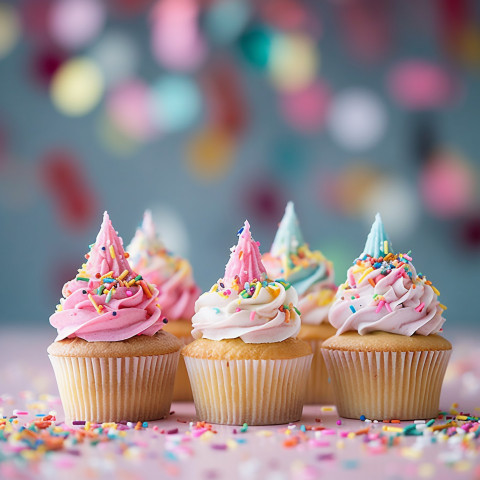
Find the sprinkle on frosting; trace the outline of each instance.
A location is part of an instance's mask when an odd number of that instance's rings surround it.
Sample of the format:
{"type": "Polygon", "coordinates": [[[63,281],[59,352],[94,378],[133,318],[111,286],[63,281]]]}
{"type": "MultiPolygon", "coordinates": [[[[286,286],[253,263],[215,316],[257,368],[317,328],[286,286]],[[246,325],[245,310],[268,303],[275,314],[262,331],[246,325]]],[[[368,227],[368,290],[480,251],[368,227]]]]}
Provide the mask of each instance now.
{"type": "Polygon", "coordinates": [[[243,228],[238,231],[239,238],[237,247],[233,247],[229,261],[226,267],[224,278],[219,279],[209,291],[200,296],[195,305],[196,314],[192,318],[193,329],[192,334],[194,338],[207,338],[213,340],[220,340],[230,338],[240,338],[247,343],[266,343],[279,342],[296,335],[300,328],[300,311],[296,306],[298,299],[295,289],[285,280],[272,281],[267,278],[265,268],[261,260],[258,243],[253,240],[247,220],[243,228]]]}
{"type": "Polygon", "coordinates": [[[438,301],[439,292],[425,276],[417,273],[413,265],[411,253],[393,253],[387,237],[384,231],[380,216],[377,214],[374,224],[368,238],[365,250],[348,270],[346,282],[339,287],[336,301],[329,312],[329,321],[338,329],[337,335],[349,330],[357,330],[361,335],[377,330],[410,336],[415,333],[425,335],[439,332],[445,320],[441,315],[445,308],[438,301]],[[368,252],[380,252],[376,257],[368,252]]]}
{"type": "Polygon", "coordinates": [[[333,266],[320,251],[311,251],[308,245],[304,241],[303,237],[295,211],[293,202],[289,201],[286,207],[285,213],[281,221],[270,251],[262,257],[270,277],[275,278],[283,278],[294,286],[300,297],[299,306],[302,313],[302,322],[312,324],[318,324],[327,319],[328,311],[334,299],[337,288],[334,282],[333,266]]]}
{"type": "Polygon", "coordinates": [[[142,274],[145,280],[157,286],[159,290],[158,300],[162,308],[162,312],[171,320],[186,319],[190,320],[194,313],[194,303],[200,294],[200,290],[194,281],[191,267],[188,261],[175,255],[168,251],[157,233],[151,212],[147,210],[144,215],[142,224],[136,231],[135,235],[127,249],[130,254],[130,261],[134,269],[142,274]]]}
{"type": "Polygon", "coordinates": [[[124,340],[139,334],[152,335],[162,328],[161,312],[157,305],[158,292],[154,286],[146,282],[132,270],[126,257],[121,239],[113,228],[107,212],[105,212],[102,225],[95,243],[91,245],[86,264],[82,265],[76,278],[65,284],[62,291],[64,298],[60,300],[57,310],[50,318],[50,322],[58,331],[57,341],[67,338],[79,337],[89,341],[115,341],[124,340]]]}

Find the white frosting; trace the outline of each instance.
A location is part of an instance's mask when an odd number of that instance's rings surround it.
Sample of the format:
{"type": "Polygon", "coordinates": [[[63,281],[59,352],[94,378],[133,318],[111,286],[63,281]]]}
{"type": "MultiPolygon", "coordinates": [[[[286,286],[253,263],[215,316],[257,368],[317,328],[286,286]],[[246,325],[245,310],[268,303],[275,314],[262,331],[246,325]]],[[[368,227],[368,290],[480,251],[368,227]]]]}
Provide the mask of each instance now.
{"type": "Polygon", "coordinates": [[[406,273],[404,266],[397,268],[392,268],[391,273],[382,277],[381,271],[383,267],[375,269],[365,275],[365,268],[359,268],[355,265],[349,269],[347,282],[339,287],[336,300],[329,311],[329,321],[337,329],[337,336],[349,330],[355,330],[361,335],[375,331],[381,331],[410,336],[414,334],[428,335],[439,332],[445,320],[442,316],[442,311],[435,292],[432,287],[426,283],[426,279],[417,277],[416,271],[412,264],[408,262],[407,266],[411,276],[406,273]],[[380,306],[382,299],[389,307],[384,304],[380,306]],[[375,282],[374,287],[369,280],[375,282]]]}
{"type": "Polygon", "coordinates": [[[279,282],[271,282],[268,287],[261,287],[257,295],[244,299],[236,290],[230,289],[230,294],[227,296],[223,294],[223,290],[206,292],[200,296],[195,305],[196,314],[192,318],[193,329],[192,334],[194,338],[205,338],[213,340],[220,340],[234,338],[240,338],[246,343],[267,343],[280,342],[286,339],[297,335],[301,324],[300,317],[293,307],[287,312],[279,310],[283,306],[297,306],[298,296],[293,286],[287,289],[279,282]]]}
{"type": "Polygon", "coordinates": [[[300,296],[298,304],[298,308],[301,314],[301,320],[303,324],[318,325],[324,322],[328,322],[328,313],[335,299],[336,287],[329,288],[325,286],[325,281],[312,286],[304,295],[300,296]]]}

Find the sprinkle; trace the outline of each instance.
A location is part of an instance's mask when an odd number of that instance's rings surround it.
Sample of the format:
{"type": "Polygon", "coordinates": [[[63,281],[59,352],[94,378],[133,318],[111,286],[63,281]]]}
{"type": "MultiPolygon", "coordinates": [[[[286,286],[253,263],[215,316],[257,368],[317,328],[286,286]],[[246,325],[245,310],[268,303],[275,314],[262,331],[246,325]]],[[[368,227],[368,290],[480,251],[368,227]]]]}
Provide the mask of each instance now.
{"type": "Polygon", "coordinates": [[[212,309],[216,314],[220,314],[220,309],[216,307],[212,307],[212,309]]]}
{"type": "Polygon", "coordinates": [[[444,310],[445,310],[448,308],[444,305],[439,303],[439,307],[443,309],[444,310]]]}
{"type": "Polygon", "coordinates": [[[246,433],[248,429],[248,424],[246,423],[244,423],[240,430],[241,433],[246,433]]]}
{"type": "Polygon", "coordinates": [[[80,281],[84,281],[88,282],[90,279],[86,277],[77,276],[76,279],[76,280],[80,281]]]}
{"type": "Polygon", "coordinates": [[[113,271],[111,271],[107,273],[102,276],[99,277],[100,280],[104,280],[105,278],[110,277],[113,275],[113,271]]]}
{"type": "Polygon", "coordinates": [[[381,300],[378,305],[376,311],[376,313],[379,313],[385,304],[386,302],[383,300],[381,300]]]}
{"type": "Polygon", "coordinates": [[[144,280],[140,280],[139,284],[147,297],[147,298],[151,298],[152,296],[152,294],[150,290],[146,284],[144,280]]]}
{"type": "Polygon", "coordinates": [[[418,305],[415,309],[416,312],[421,312],[423,309],[425,305],[424,302],[421,302],[420,305],[418,305]]]}
{"type": "Polygon", "coordinates": [[[387,254],[389,253],[388,242],[386,239],[384,242],[384,253],[387,254]]]}
{"type": "Polygon", "coordinates": [[[352,306],[351,304],[350,309],[352,312],[353,313],[354,313],[355,315],[356,311],[353,305],[352,306]]]}
{"type": "Polygon", "coordinates": [[[125,269],[120,275],[118,278],[119,280],[123,280],[128,274],[129,273],[128,269],[125,269]]]}
{"type": "Polygon", "coordinates": [[[385,308],[386,308],[388,312],[392,312],[392,309],[389,303],[385,302],[385,308]]]}
{"type": "Polygon", "coordinates": [[[116,258],[115,251],[113,246],[112,244],[109,248],[110,254],[112,259],[115,259],[116,258]]]}
{"type": "Polygon", "coordinates": [[[241,311],[241,309],[237,307],[235,310],[235,313],[237,313],[241,311]]]}
{"type": "Polygon", "coordinates": [[[433,419],[429,420],[426,424],[427,427],[431,427],[435,422],[435,421],[436,420],[433,419]]]}
{"type": "Polygon", "coordinates": [[[111,288],[108,293],[105,301],[107,303],[109,303],[115,292],[115,288],[111,288]]]}
{"type": "Polygon", "coordinates": [[[376,285],[373,279],[371,278],[368,279],[369,282],[372,286],[373,287],[377,286],[376,285]]]}
{"type": "Polygon", "coordinates": [[[374,270],[372,267],[368,267],[360,278],[357,283],[360,284],[365,277],[371,272],[374,270]]]}
{"type": "Polygon", "coordinates": [[[101,314],[101,310],[98,305],[93,298],[94,297],[90,294],[88,294],[88,297],[91,302],[98,313],[101,314]]]}
{"type": "Polygon", "coordinates": [[[365,415],[361,415],[360,418],[361,421],[365,421],[366,419],[365,415]]]}
{"type": "Polygon", "coordinates": [[[437,288],[435,288],[432,284],[431,287],[435,294],[438,296],[440,295],[440,293],[437,288]]]}
{"type": "Polygon", "coordinates": [[[133,294],[131,290],[127,290],[126,293],[126,295],[127,297],[131,297],[133,294]]]}
{"type": "Polygon", "coordinates": [[[250,321],[254,322],[252,321],[254,321],[256,312],[255,311],[251,311],[250,316],[250,321]]]}
{"type": "Polygon", "coordinates": [[[140,275],[138,275],[134,278],[135,282],[142,280],[143,277],[140,275]]]}
{"type": "Polygon", "coordinates": [[[301,316],[301,312],[296,308],[298,307],[293,307],[295,311],[297,314],[297,315],[301,316]]]}

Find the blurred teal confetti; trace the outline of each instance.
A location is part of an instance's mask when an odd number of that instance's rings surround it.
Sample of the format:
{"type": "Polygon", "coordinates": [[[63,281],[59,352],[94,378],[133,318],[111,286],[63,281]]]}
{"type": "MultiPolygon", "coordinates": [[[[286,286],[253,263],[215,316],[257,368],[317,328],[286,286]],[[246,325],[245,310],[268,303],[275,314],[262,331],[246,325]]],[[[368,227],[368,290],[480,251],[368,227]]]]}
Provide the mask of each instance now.
{"type": "Polygon", "coordinates": [[[271,32],[268,29],[260,27],[256,27],[247,31],[240,37],[239,42],[240,48],[247,61],[254,66],[262,70],[265,70],[269,62],[271,54],[272,41],[273,37],[271,32]]]}

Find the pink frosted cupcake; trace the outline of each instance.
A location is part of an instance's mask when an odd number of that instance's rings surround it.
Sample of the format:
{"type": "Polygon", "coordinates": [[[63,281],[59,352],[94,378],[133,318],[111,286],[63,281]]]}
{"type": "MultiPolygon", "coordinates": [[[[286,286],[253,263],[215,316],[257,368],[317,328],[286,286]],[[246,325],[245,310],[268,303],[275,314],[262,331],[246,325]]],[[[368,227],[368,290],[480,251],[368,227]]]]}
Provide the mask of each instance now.
{"type": "MultiPolygon", "coordinates": [[[[148,209],[144,214],[142,225],[137,230],[134,237],[127,248],[130,262],[134,270],[142,275],[145,280],[156,286],[159,292],[158,301],[163,315],[169,320],[164,330],[174,334],[185,345],[193,341],[191,319],[194,313],[195,302],[201,293],[194,280],[191,267],[188,261],[168,252],[156,231],[151,213],[148,209]]],[[[173,399],[179,401],[189,401],[193,399],[186,368],[182,357],[179,364],[176,376],[173,399]]]]}
{"type": "Polygon", "coordinates": [[[269,281],[262,263],[257,243],[252,238],[247,221],[239,233],[238,245],[233,249],[223,277],[198,299],[195,306],[196,312],[192,320],[194,341],[185,347],[183,351],[192,387],[197,415],[200,419],[213,423],[258,425],[286,423],[300,419],[304,400],[304,393],[312,356],[310,346],[305,342],[296,338],[300,325],[300,316],[296,307],[298,298],[295,289],[289,283],[269,281]]]}
{"type": "Polygon", "coordinates": [[[298,307],[301,313],[301,319],[302,323],[298,337],[308,342],[311,346],[314,354],[306,391],[305,404],[326,404],[333,403],[333,391],[321,351],[322,342],[335,334],[336,330],[328,321],[328,312],[334,300],[337,288],[334,282],[334,275],[333,266],[320,251],[312,251],[304,241],[295,212],[293,202],[288,202],[284,216],[280,223],[273,243],[270,252],[263,255],[262,259],[270,278],[283,279],[294,287],[299,296],[298,307]]]}
{"type": "Polygon", "coordinates": [[[65,284],[57,310],[50,318],[50,323],[58,330],[58,336],[48,349],[49,356],[54,369],[67,421],[79,420],[102,422],[128,420],[134,421],[159,419],[168,414],[171,402],[174,380],[181,344],[174,336],[161,330],[164,324],[164,318],[158,305],[158,290],[131,269],[121,242],[105,212],[100,232],[76,278],[65,284]]]}

